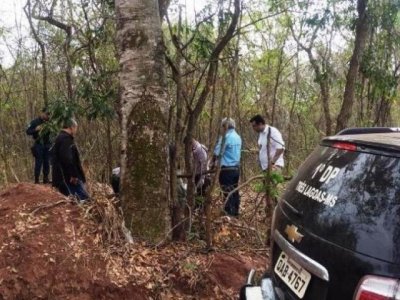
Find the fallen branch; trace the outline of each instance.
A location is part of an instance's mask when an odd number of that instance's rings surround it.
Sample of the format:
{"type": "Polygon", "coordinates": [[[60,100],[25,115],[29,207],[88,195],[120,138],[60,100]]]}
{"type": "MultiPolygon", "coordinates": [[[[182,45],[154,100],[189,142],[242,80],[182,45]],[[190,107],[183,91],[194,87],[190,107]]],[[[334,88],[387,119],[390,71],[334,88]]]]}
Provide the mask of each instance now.
{"type": "Polygon", "coordinates": [[[164,239],[159,242],[155,247],[155,249],[156,249],[162,245],[169,237],[170,235],[173,231],[175,229],[181,225],[189,219],[190,218],[185,218],[182,220],[168,231],[164,239]]]}
{"type": "MultiPolygon", "coordinates": [[[[177,175],[178,178],[190,178],[195,176],[192,174],[180,174],[182,175],[177,175]]],[[[209,170],[201,173],[198,175],[201,175],[199,176],[213,173],[217,172],[216,171],[214,168],[213,170],[209,170]]]]}
{"type": "MultiPolygon", "coordinates": [[[[244,187],[248,185],[253,181],[259,179],[264,179],[265,177],[265,175],[263,174],[261,175],[257,175],[250,178],[245,182],[240,185],[236,188],[229,192],[229,193],[226,198],[225,204],[226,204],[232,194],[238,191],[244,187]]],[[[292,176],[286,176],[285,175],[284,180],[287,181],[292,179],[292,176]]]]}
{"type": "Polygon", "coordinates": [[[34,214],[40,210],[54,207],[64,203],[70,203],[72,202],[65,199],[59,201],[58,202],[45,205],[41,205],[37,207],[31,211],[31,214],[34,214]]]}
{"type": "Polygon", "coordinates": [[[242,188],[250,184],[252,181],[265,178],[265,175],[257,175],[250,178],[245,182],[240,185],[236,188],[229,192],[229,193],[225,199],[225,204],[223,205],[227,205],[226,204],[229,199],[234,193],[238,191],[242,188]]]}

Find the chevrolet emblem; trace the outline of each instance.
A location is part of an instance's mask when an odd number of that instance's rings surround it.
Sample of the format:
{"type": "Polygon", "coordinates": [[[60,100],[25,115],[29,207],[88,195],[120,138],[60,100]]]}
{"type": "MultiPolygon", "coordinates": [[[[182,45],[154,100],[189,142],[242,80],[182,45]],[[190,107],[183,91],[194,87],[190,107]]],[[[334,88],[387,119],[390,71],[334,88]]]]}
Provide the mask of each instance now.
{"type": "Polygon", "coordinates": [[[297,243],[299,243],[303,240],[302,239],[304,236],[298,232],[298,227],[297,227],[293,225],[287,225],[285,231],[286,235],[287,234],[289,241],[291,241],[293,244],[296,240],[297,243]]]}

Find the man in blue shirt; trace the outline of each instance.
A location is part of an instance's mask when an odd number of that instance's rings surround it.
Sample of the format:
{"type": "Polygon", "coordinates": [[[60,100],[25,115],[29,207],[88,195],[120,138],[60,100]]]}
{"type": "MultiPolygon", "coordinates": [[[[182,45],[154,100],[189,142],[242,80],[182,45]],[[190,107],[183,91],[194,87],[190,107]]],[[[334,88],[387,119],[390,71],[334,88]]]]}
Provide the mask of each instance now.
{"type": "Polygon", "coordinates": [[[224,209],[227,214],[233,216],[239,216],[240,196],[238,191],[234,192],[228,199],[226,199],[229,193],[239,186],[238,184],[240,172],[239,172],[242,142],[241,138],[235,130],[235,121],[230,118],[224,118],[222,121],[222,134],[215,148],[213,162],[215,162],[218,158],[220,161],[221,169],[219,177],[219,181],[225,200],[225,205],[224,209]]]}

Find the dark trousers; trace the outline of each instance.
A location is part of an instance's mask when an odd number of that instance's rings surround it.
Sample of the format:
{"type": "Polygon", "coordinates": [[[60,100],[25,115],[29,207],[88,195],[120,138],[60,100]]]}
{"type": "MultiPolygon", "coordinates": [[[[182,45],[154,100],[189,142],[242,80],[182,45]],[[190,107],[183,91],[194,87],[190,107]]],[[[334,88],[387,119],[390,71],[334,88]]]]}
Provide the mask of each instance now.
{"type": "Polygon", "coordinates": [[[42,170],[42,166],[43,168],[43,178],[44,182],[48,182],[48,177],[50,169],[50,155],[49,153],[50,145],[44,145],[39,143],[35,143],[32,148],[32,153],[35,159],[35,165],[34,170],[35,182],[37,183],[39,182],[40,174],[42,170]]]}
{"type": "Polygon", "coordinates": [[[111,178],[111,182],[112,188],[114,192],[114,194],[119,194],[120,190],[120,177],[118,176],[113,174],[111,178]]]}
{"type": "Polygon", "coordinates": [[[83,182],[80,180],[79,179],[78,184],[74,185],[69,183],[68,184],[64,184],[61,186],[57,187],[60,192],[66,196],[67,196],[71,195],[75,197],[79,200],[81,201],[86,200],[89,198],[89,195],[84,186],[83,182]]]}
{"type": "Polygon", "coordinates": [[[225,204],[224,208],[226,213],[233,216],[238,216],[239,214],[240,200],[240,196],[238,191],[234,192],[228,199],[226,199],[229,193],[238,187],[239,177],[240,174],[239,169],[226,168],[228,169],[221,168],[219,178],[219,182],[224,196],[225,204]]]}

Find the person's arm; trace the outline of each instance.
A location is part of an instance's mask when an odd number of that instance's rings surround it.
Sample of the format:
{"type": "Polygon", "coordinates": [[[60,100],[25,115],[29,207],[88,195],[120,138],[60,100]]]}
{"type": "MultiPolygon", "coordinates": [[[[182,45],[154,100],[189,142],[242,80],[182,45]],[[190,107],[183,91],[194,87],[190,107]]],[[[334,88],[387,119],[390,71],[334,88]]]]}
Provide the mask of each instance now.
{"type": "Polygon", "coordinates": [[[208,156],[206,150],[202,148],[202,151],[200,157],[201,165],[200,163],[201,169],[201,171],[202,173],[207,170],[207,164],[208,156]]]}
{"type": "Polygon", "coordinates": [[[271,131],[271,142],[275,144],[276,152],[274,156],[271,160],[271,164],[274,165],[276,162],[284,152],[285,148],[285,145],[281,134],[275,127],[273,131],[271,131]]]}
{"type": "Polygon", "coordinates": [[[275,165],[276,162],[279,158],[284,152],[284,148],[280,148],[282,149],[277,149],[275,154],[273,158],[272,159],[271,164],[274,165],[275,165]]]}
{"type": "Polygon", "coordinates": [[[219,137],[219,139],[215,147],[213,154],[213,157],[210,166],[211,169],[214,169],[216,165],[217,160],[221,153],[222,141],[222,137],[219,137]]]}
{"type": "Polygon", "coordinates": [[[75,184],[79,183],[78,182],[78,178],[79,174],[77,167],[74,163],[73,158],[73,142],[69,139],[64,139],[61,144],[59,148],[59,157],[61,165],[62,165],[71,177],[70,183],[75,184]]]}

